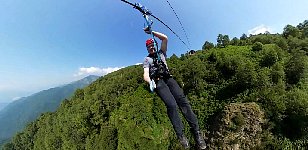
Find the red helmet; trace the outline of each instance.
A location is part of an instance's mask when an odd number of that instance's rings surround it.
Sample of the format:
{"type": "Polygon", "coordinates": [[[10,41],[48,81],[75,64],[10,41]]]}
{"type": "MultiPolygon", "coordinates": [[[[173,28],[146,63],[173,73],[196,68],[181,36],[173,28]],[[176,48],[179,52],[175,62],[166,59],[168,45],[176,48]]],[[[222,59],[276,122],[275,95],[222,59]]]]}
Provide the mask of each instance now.
{"type": "Polygon", "coordinates": [[[150,39],[146,40],[146,47],[149,45],[154,43],[154,41],[151,37],[150,39]]]}

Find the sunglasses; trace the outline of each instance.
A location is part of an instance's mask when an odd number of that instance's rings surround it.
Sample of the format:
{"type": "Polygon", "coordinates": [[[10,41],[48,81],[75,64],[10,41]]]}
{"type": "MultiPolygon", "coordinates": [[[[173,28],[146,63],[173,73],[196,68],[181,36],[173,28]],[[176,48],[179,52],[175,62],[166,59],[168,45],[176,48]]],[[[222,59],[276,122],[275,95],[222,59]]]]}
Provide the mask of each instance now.
{"type": "Polygon", "coordinates": [[[147,46],[148,49],[154,47],[154,44],[151,44],[147,46]]]}

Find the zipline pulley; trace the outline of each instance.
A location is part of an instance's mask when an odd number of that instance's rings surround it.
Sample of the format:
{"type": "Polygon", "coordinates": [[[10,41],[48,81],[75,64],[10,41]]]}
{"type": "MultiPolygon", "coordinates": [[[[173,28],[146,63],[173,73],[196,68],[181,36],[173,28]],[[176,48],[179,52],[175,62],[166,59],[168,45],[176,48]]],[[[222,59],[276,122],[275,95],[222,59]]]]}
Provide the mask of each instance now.
{"type": "MultiPolygon", "coordinates": [[[[150,32],[152,35],[153,40],[155,41],[154,35],[153,35],[151,27],[153,23],[153,21],[148,17],[150,16],[154,18],[160,22],[170,30],[173,34],[177,36],[182,43],[186,46],[188,50],[190,50],[189,46],[179,37],[181,36],[179,36],[166,24],[157,17],[152,14],[146,7],[141,5],[140,3],[136,3],[134,4],[125,0],[121,0],[121,1],[126,3],[132,6],[143,14],[143,16],[145,19],[150,32]]],[[[171,7],[173,11],[176,15],[181,25],[183,24],[180,21],[177,15],[169,2],[170,1],[167,1],[170,7],[171,7]]],[[[187,33],[186,35],[186,33],[182,26],[182,28],[184,31],[187,38],[188,41],[187,33]]],[[[156,43],[154,41],[154,46],[157,47],[158,47],[156,43]]],[[[157,49],[158,51],[158,48],[157,49]]]]}

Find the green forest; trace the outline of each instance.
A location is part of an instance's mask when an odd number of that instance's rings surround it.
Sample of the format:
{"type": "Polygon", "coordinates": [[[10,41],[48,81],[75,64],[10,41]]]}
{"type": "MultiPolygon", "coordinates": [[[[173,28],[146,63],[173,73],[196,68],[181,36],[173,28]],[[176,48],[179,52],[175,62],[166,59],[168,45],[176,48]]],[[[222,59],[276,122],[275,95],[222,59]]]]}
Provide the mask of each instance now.
{"type": "Polygon", "coordinates": [[[88,76],[82,79],[68,84],[44,90],[26,97],[20,99],[9,104],[4,110],[0,111],[0,126],[1,124],[0,133],[0,146],[14,136],[14,134],[21,130],[29,123],[35,120],[44,112],[51,112],[56,111],[63,99],[68,98],[73,95],[75,90],[81,88],[85,87],[100,77],[98,76],[88,76]]]}
{"type": "MultiPolygon", "coordinates": [[[[229,39],[228,35],[218,34],[217,43],[205,42],[201,50],[197,50],[194,55],[183,54],[179,57],[173,55],[167,60],[170,71],[183,89],[188,98],[197,117],[209,149],[308,149],[308,19],[296,26],[286,25],[282,34],[274,34],[268,33],[256,35],[248,35],[244,34],[238,38],[229,39]]],[[[26,150],[35,149],[40,150],[44,149],[49,150],[67,149],[78,150],[111,150],[115,149],[124,150],[146,149],[163,150],[181,149],[166,112],[164,104],[156,94],[150,93],[148,84],[143,81],[143,69],[141,65],[135,65],[124,68],[100,78],[85,88],[77,90],[72,98],[64,100],[55,112],[45,113],[35,121],[31,123],[21,132],[15,135],[12,140],[1,147],[5,150],[26,150]]],[[[193,145],[194,141],[187,122],[183,122],[185,126],[185,133],[193,145]]],[[[195,149],[194,145],[190,148],[195,149]]]]}

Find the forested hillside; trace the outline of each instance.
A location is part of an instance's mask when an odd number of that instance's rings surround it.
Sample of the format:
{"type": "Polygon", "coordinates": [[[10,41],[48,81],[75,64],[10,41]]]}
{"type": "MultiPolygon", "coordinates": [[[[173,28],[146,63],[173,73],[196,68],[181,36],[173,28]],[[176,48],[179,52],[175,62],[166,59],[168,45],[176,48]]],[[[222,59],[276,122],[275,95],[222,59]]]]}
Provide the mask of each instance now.
{"type": "Polygon", "coordinates": [[[74,91],[79,88],[83,88],[99,78],[98,76],[89,76],[82,79],[62,86],[56,87],[46,90],[44,90],[27,97],[24,97],[9,104],[7,107],[0,111],[0,145],[7,141],[17,133],[17,132],[22,130],[29,123],[37,119],[42,113],[55,111],[59,106],[62,101],[66,98],[68,98],[73,95],[74,91]]]}
{"type": "MultiPolygon", "coordinates": [[[[295,27],[290,25],[286,26],[282,34],[243,35],[239,38],[229,39],[228,35],[218,35],[217,45],[206,41],[201,50],[192,55],[184,54],[179,57],[172,55],[168,60],[168,65],[174,77],[183,88],[198,118],[200,126],[210,149],[308,149],[308,26],[307,20],[295,27]]],[[[40,118],[28,125],[26,129],[19,133],[8,143],[2,148],[7,149],[84,149],[93,150],[102,149],[107,150],[118,149],[122,150],[149,149],[161,150],[166,149],[181,149],[167,115],[165,106],[158,96],[149,92],[149,86],[143,80],[143,67],[136,65],[127,67],[102,77],[87,87],[76,91],[72,99],[64,100],[56,112],[43,114],[40,118]]],[[[185,133],[193,144],[193,139],[189,131],[188,125],[185,121],[186,128],[185,133]]]]}
{"type": "Polygon", "coordinates": [[[7,103],[0,103],[0,111],[6,106],[9,104],[7,103]]]}

